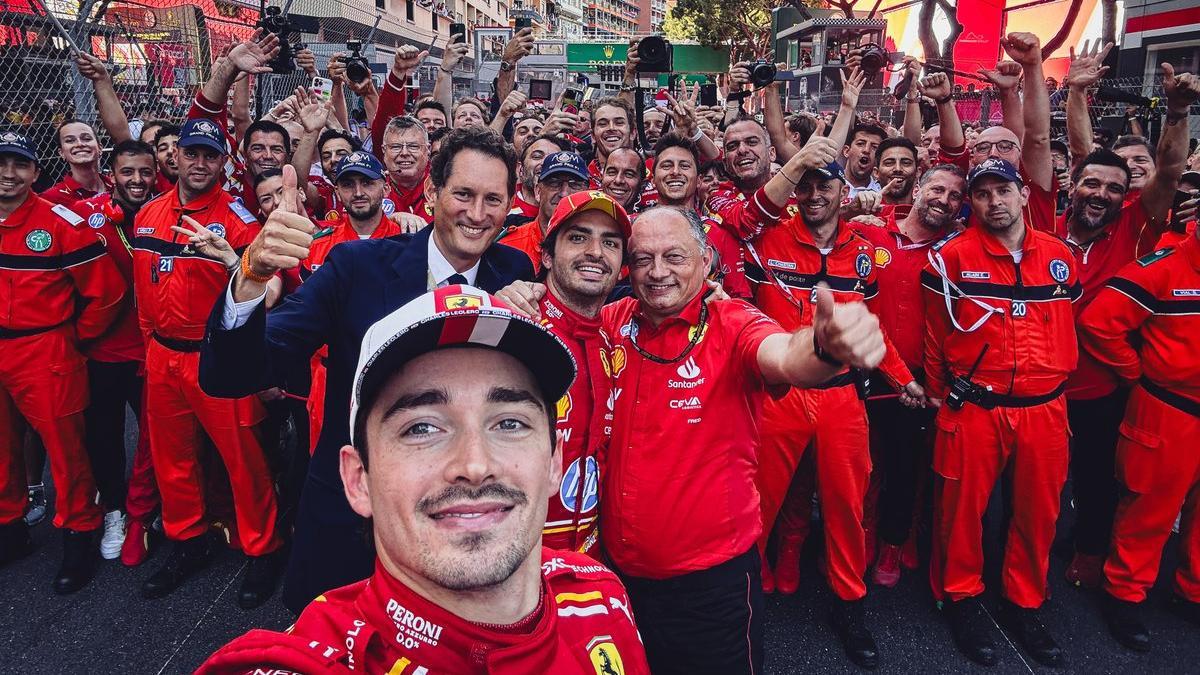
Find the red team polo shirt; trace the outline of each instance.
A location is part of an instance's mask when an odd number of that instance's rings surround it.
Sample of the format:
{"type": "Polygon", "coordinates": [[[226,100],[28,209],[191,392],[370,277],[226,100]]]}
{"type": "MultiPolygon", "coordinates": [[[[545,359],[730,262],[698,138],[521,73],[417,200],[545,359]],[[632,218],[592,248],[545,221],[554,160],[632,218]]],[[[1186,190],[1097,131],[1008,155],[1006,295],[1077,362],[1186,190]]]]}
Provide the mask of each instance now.
{"type": "Polygon", "coordinates": [[[95,361],[115,363],[145,360],[145,347],[138,323],[132,290],[133,280],[133,262],[131,242],[134,236],[132,219],[126,224],[121,209],[112,202],[111,194],[104,194],[76,204],[73,209],[104,242],[108,255],[115,263],[126,283],[127,295],[125,307],[117,320],[104,336],[83,346],[83,352],[86,357],[95,361]]]}
{"type": "Polygon", "coordinates": [[[641,356],[633,343],[635,333],[639,347],[661,358],[672,359],[684,352],[700,319],[704,295],[700,293],[681,312],[656,327],[640,313],[638,300],[629,297],[603,307],[602,320],[609,346],[604,357],[614,385],[608,401],[611,439],[605,462],[601,504],[601,536],[605,550],[622,573],[645,578],[665,578],[710,568],[747,552],[756,543],[762,528],[758,494],[753,480],[758,464],[758,419],[766,389],[757,361],[758,348],[768,336],[783,332],[779,325],[745,302],[738,300],[708,303],[708,319],[698,342],[686,358],[663,365],[641,356]]]}
{"type": "MultiPolygon", "coordinates": [[[[102,193],[84,187],[68,172],[62,180],[38,195],[54,204],[61,204],[69,207],[81,200],[89,199],[102,193]]],[[[106,187],[106,191],[112,189],[112,180],[106,175],[101,173],[101,178],[106,187]]]]}

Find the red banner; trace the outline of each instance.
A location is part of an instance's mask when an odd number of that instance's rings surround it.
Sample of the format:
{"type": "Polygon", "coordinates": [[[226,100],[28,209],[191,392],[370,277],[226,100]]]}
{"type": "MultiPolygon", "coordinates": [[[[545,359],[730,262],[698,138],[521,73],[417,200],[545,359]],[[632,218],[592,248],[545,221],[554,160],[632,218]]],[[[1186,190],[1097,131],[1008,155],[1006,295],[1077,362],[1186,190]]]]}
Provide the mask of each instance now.
{"type": "Polygon", "coordinates": [[[953,55],[954,67],[958,70],[974,73],[977,69],[994,67],[1000,55],[1000,43],[1004,22],[1004,12],[1005,0],[974,0],[958,3],[957,18],[964,28],[955,46],[953,55]]]}

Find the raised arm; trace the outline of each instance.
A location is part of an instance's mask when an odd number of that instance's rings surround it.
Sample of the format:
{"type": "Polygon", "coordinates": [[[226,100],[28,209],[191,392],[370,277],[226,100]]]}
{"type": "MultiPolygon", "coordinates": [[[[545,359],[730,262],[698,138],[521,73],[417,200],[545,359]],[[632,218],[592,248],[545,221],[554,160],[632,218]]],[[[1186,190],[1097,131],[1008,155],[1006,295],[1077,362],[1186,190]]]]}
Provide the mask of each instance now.
{"type": "Polygon", "coordinates": [[[842,82],[842,93],[840,107],[828,137],[836,144],[839,150],[845,145],[849,134],[854,125],[856,115],[855,111],[862,90],[866,82],[866,76],[857,66],[850,70],[849,78],[843,69],[838,71],[842,82]]]}
{"type": "Polygon", "coordinates": [[[240,73],[257,74],[271,73],[271,68],[268,64],[279,51],[279,42],[276,34],[257,29],[249,41],[240,43],[233,47],[226,56],[215,63],[211,75],[201,88],[201,94],[208,101],[221,105],[228,99],[230,91],[240,73]]]}
{"type": "Polygon", "coordinates": [[[310,169],[315,159],[318,140],[332,111],[331,105],[310,94],[305,87],[298,87],[296,93],[300,110],[299,121],[305,131],[292,156],[291,166],[295,169],[298,180],[298,188],[305,190],[309,204],[313,204],[319,197],[317,189],[308,179],[310,169]]]}
{"type": "Polygon", "coordinates": [[[131,139],[128,118],[116,94],[111,75],[102,61],[93,55],[81,52],[76,55],[76,66],[81,75],[92,81],[101,122],[114,144],[131,139]]]}
{"type": "Polygon", "coordinates": [[[1023,106],[1024,136],[1018,135],[1022,140],[1022,161],[1025,173],[1031,183],[1053,194],[1055,189],[1055,184],[1050,144],[1051,121],[1050,117],[1049,94],[1045,86],[1041,45],[1037,36],[1031,33],[1010,33],[1001,43],[1010,57],[1020,64],[1024,72],[1024,97],[1023,106]]]}
{"type": "Polygon", "coordinates": [[[448,114],[451,114],[450,124],[453,125],[452,113],[453,109],[453,72],[471,47],[466,43],[455,43],[447,46],[444,50],[433,93],[434,99],[443,105],[448,114]]]}
{"type": "MultiPolygon", "coordinates": [[[[791,158],[798,150],[788,137],[783,108],[778,83],[772,83],[766,90],[763,108],[763,120],[772,144],[776,151],[776,160],[782,164],[791,158]]],[[[777,64],[778,69],[786,69],[786,64],[777,64]]]]}
{"type": "Polygon", "coordinates": [[[848,366],[865,369],[875,368],[882,360],[886,350],[878,319],[861,303],[836,303],[829,288],[818,287],[813,326],[788,334],[776,334],[765,339],[760,346],[757,355],[759,368],[768,384],[783,384],[802,387],[816,385],[826,381],[848,366]]]}
{"type": "Polygon", "coordinates": [[[934,100],[938,111],[940,135],[939,142],[943,152],[956,153],[964,152],[966,143],[961,122],[952,98],[952,86],[948,77],[945,73],[935,73],[922,79],[918,83],[918,87],[922,94],[934,100]]]}
{"type": "Polygon", "coordinates": [[[905,95],[905,113],[902,131],[902,135],[920,148],[922,144],[923,123],[920,104],[921,98],[921,93],[918,82],[921,65],[919,61],[912,57],[905,57],[905,66],[910,83],[909,88],[905,95]]]}
{"type": "Polygon", "coordinates": [[[519,91],[513,90],[506,96],[497,113],[488,126],[499,134],[503,134],[506,125],[508,121],[517,111],[521,110],[525,107],[527,99],[526,95],[519,91]]]}
{"type": "Polygon", "coordinates": [[[1176,74],[1171,63],[1162,63],[1163,87],[1167,102],[1167,111],[1156,153],[1156,166],[1153,178],[1147,183],[1142,192],[1142,202],[1150,227],[1160,230],[1165,230],[1166,218],[1186,162],[1189,139],[1189,109],[1200,97],[1200,77],[1190,73],[1176,74]]]}
{"type": "MultiPolygon", "coordinates": [[[[517,75],[516,68],[520,60],[531,53],[535,42],[532,28],[524,28],[514,34],[505,46],[502,56],[502,64],[509,64],[511,68],[500,68],[497,78],[496,97],[503,102],[514,89],[517,75]]],[[[448,105],[446,111],[451,109],[448,105]]]]}
{"type": "Polygon", "coordinates": [[[1019,87],[1023,70],[1021,65],[1012,61],[998,62],[994,69],[980,69],[979,73],[995,87],[1001,106],[1004,127],[1012,131],[1019,140],[1023,139],[1025,132],[1024,107],[1022,103],[1019,87]]]}
{"type": "Polygon", "coordinates": [[[428,51],[419,51],[413,46],[405,45],[397,49],[392,66],[384,85],[384,90],[378,97],[378,107],[371,119],[370,126],[373,152],[382,159],[383,132],[393,117],[404,115],[407,95],[406,90],[409,75],[421,64],[428,54],[428,51]]]}
{"type": "Polygon", "coordinates": [[[1071,62],[1063,83],[1068,87],[1067,106],[1067,139],[1073,165],[1078,163],[1093,150],[1093,131],[1088,110],[1087,90],[1099,82],[1109,68],[1101,64],[1114,44],[1108,43],[1101,51],[1098,40],[1091,51],[1085,42],[1081,56],[1076,56],[1073,46],[1070,50],[1071,62]]]}
{"type": "Polygon", "coordinates": [[[631,38],[628,49],[622,84],[618,97],[624,99],[636,111],[643,103],[635,100],[635,86],[637,78],[637,67],[640,62],[638,48],[640,40],[631,38]]]}

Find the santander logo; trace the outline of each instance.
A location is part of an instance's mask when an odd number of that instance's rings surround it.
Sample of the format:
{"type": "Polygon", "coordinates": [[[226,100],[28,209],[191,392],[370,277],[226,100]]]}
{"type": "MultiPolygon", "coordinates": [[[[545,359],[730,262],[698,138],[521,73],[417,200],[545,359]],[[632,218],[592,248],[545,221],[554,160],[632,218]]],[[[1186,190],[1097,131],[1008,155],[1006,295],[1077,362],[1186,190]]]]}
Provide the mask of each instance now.
{"type": "Polygon", "coordinates": [[[693,357],[689,357],[687,361],[680,365],[677,369],[677,374],[682,378],[688,380],[693,380],[701,375],[701,370],[696,364],[693,357]]]}

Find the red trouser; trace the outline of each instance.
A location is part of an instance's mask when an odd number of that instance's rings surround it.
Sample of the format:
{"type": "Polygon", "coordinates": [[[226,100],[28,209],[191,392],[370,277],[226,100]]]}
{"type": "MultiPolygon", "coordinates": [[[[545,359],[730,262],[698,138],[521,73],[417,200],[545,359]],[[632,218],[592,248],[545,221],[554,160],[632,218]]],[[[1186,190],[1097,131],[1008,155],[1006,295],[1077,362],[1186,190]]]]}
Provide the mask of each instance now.
{"type": "Polygon", "coordinates": [[[26,419],[40,437],[47,451],[56,492],[54,526],[79,531],[90,531],[99,527],[104,515],[95,501],[96,489],[84,443],[84,411],[88,401],[86,363],[74,345],[70,326],[31,336],[0,340],[0,435],[0,524],[7,524],[23,517],[27,499],[27,482],[23,450],[26,419]]]}
{"type": "Polygon", "coordinates": [[[145,521],[159,504],[159,499],[150,447],[149,417],[146,413],[147,403],[144,396],[138,418],[139,428],[139,436],[127,489],[125,507],[128,515],[132,520],[145,521]]]}
{"type": "Polygon", "coordinates": [[[306,405],[309,415],[309,423],[310,457],[314,452],[322,429],[326,390],[327,373],[324,364],[327,352],[325,347],[312,357],[310,387],[306,405]]]}
{"type": "Polygon", "coordinates": [[[1176,591],[1190,602],[1200,602],[1200,532],[1197,528],[1200,511],[1200,453],[1196,449],[1200,434],[1200,419],[1159,400],[1138,385],[1132,392],[1117,444],[1117,477],[1125,488],[1116,512],[1111,549],[1104,568],[1107,592],[1125,601],[1141,602],[1157,577],[1163,548],[1171,533],[1175,517],[1182,511],[1180,538],[1181,557],[1175,580],[1176,591]]]}
{"type": "Polygon", "coordinates": [[[1006,541],[1002,572],[1003,596],[1022,608],[1038,608],[1045,600],[1050,547],[1054,537],[1060,497],[1067,473],[1069,436],[1064,396],[1050,402],[1025,408],[998,407],[990,411],[969,403],[958,411],[944,405],[937,415],[933,467],[938,476],[934,518],[934,541],[930,571],[931,586],[936,599],[959,600],[981,594],[984,589],[982,577],[984,567],[982,522],[992,490],[1003,471],[1012,478],[1012,514],[1006,541]]]}
{"type": "MultiPolygon", "coordinates": [[[[760,548],[764,546],[801,458],[810,442],[814,445],[818,489],[826,541],[825,553],[830,587],[842,600],[855,600],[866,596],[864,576],[866,570],[865,537],[862,523],[864,498],[868,486],[871,464],[868,448],[868,432],[865,409],[852,384],[829,389],[790,390],[783,399],[766,401],[762,414],[760,459],[756,481],[760,494],[764,525],[760,548]]],[[[796,499],[807,498],[802,490],[796,490],[796,499]]]]}
{"type": "Polygon", "coordinates": [[[146,395],[152,458],[161,496],[164,527],[169,539],[184,540],[204,534],[208,527],[205,511],[204,488],[198,452],[202,451],[202,431],[211,438],[228,471],[233,494],[239,537],[244,551],[251,556],[263,555],[279,548],[280,541],[276,533],[277,505],[270,472],[262,447],[252,427],[264,418],[264,410],[257,398],[221,399],[209,396],[201,390],[198,381],[199,354],[172,351],[153,340],[148,340],[146,363],[146,395]]]}

